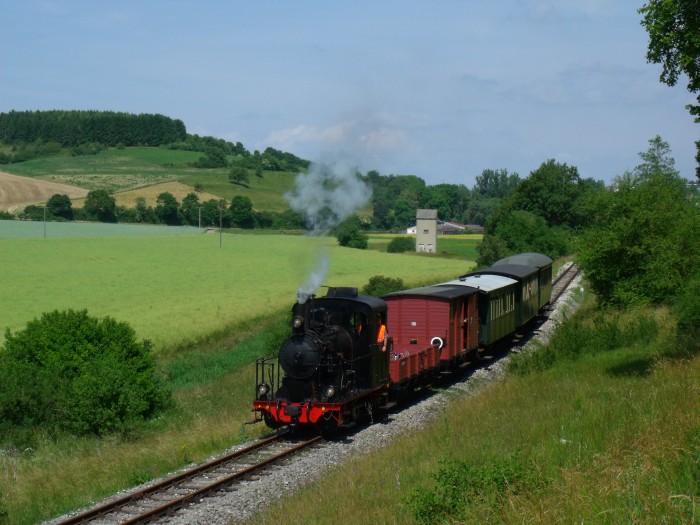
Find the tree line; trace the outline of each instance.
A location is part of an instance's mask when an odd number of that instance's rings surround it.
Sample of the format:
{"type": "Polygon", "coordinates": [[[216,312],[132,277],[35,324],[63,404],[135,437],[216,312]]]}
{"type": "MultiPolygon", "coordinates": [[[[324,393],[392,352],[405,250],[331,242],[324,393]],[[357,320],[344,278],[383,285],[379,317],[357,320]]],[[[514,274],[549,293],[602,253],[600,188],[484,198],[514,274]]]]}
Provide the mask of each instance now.
{"type": "Polygon", "coordinates": [[[49,111],[13,111],[0,114],[0,139],[7,144],[16,145],[40,142],[54,142],[65,148],[95,143],[108,147],[121,146],[158,146],[184,140],[187,134],[183,121],[157,114],[131,114],[122,112],[102,111],[53,110],[49,111]]]}
{"type": "Polygon", "coordinates": [[[204,155],[191,165],[198,168],[218,168],[232,166],[253,170],[261,177],[263,171],[298,171],[308,167],[309,161],[268,146],[262,153],[257,150],[251,153],[239,142],[234,143],[213,137],[188,134],[183,121],[158,114],[132,114],[123,112],[66,110],[34,111],[13,111],[0,113],[0,141],[9,146],[9,151],[0,152],[0,164],[23,162],[35,158],[57,155],[67,151],[72,155],[96,154],[106,147],[165,147],[173,149],[200,152],[204,155]]]}

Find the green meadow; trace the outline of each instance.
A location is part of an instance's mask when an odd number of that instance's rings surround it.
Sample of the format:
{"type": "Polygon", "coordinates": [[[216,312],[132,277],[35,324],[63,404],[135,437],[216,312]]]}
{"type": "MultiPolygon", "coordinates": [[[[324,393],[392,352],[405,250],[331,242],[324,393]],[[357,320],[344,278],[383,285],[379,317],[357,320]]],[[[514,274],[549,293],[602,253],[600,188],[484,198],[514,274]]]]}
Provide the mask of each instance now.
{"type": "MultiPolygon", "coordinates": [[[[467,271],[474,263],[435,257],[420,257],[338,247],[335,238],[286,235],[197,234],[170,236],[129,236],[131,228],[120,237],[116,228],[111,237],[68,237],[0,238],[0,298],[3,314],[0,318],[0,337],[4,338],[5,329],[19,330],[30,320],[48,311],[70,309],[87,309],[92,316],[109,316],[133,325],[139,337],[153,340],[158,348],[194,342],[235,322],[240,322],[292,305],[297,290],[322,257],[328,257],[329,269],[324,285],[363,287],[373,274],[402,279],[408,284],[446,279],[467,271]]],[[[60,223],[48,223],[49,232],[60,223]]],[[[41,228],[38,222],[29,225],[41,228]]]]}

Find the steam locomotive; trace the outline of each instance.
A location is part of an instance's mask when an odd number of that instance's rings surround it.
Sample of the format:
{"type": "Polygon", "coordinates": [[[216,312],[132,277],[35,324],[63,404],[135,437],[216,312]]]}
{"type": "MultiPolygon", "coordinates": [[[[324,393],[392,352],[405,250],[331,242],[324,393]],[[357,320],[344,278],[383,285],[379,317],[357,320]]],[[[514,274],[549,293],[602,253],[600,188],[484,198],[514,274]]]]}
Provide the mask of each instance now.
{"type": "Polygon", "coordinates": [[[328,288],[326,295],[295,303],[292,309],[291,335],[282,345],[277,356],[259,358],[256,363],[256,391],[253,406],[256,421],[264,420],[269,427],[317,427],[324,435],[332,434],[340,428],[350,426],[363,418],[373,420],[394,407],[400,397],[469,365],[482,355],[520,331],[525,331],[536,318],[545,313],[551,299],[552,277],[552,260],[543,254],[525,253],[502,259],[489,268],[466,274],[451,281],[389,294],[380,299],[359,294],[356,288],[338,287],[328,288]]]}

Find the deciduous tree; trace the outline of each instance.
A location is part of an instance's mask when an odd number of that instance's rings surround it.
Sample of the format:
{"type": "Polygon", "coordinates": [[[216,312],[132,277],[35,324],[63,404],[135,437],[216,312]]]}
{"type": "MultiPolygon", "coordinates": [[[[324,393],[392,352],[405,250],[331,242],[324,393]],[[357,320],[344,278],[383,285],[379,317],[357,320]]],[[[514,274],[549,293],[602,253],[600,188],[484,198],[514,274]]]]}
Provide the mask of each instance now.
{"type": "Polygon", "coordinates": [[[700,265],[700,207],[690,198],[684,181],[675,169],[669,155],[668,145],[658,137],[651,140],[648,152],[640,155],[645,162],[617,179],[612,190],[598,193],[589,206],[594,223],[584,231],[578,244],[578,261],[596,293],[604,303],[624,306],[635,303],[662,303],[670,301],[686,284],[693,275],[697,275],[700,265]]]}
{"type": "Polygon", "coordinates": [[[116,211],[116,202],[113,196],[111,196],[107,190],[92,190],[87,195],[84,204],[84,210],[88,217],[98,220],[102,222],[113,223],[117,222],[116,211]]]}

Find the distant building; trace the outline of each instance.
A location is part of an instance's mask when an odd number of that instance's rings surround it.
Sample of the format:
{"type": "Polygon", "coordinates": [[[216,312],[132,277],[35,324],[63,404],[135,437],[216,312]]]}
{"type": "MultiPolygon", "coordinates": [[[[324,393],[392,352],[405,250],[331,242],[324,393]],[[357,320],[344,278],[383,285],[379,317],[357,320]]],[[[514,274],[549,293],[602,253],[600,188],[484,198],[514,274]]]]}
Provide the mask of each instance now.
{"type": "Polygon", "coordinates": [[[416,252],[422,252],[435,253],[437,248],[437,210],[431,209],[418,209],[416,216],[416,252]]]}
{"type": "MultiPolygon", "coordinates": [[[[469,233],[483,234],[484,230],[484,227],[480,225],[468,224],[467,225],[459,223],[453,222],[439,221],[438,219],[436,229],[438,235],[452,234],[469,233]]],[[[417,225],[406,229],[406,234],[410,234],[417,235],[417,225]]]]}

